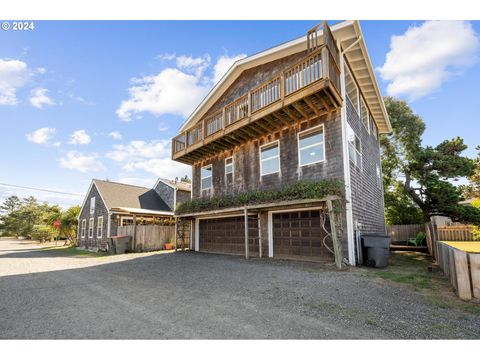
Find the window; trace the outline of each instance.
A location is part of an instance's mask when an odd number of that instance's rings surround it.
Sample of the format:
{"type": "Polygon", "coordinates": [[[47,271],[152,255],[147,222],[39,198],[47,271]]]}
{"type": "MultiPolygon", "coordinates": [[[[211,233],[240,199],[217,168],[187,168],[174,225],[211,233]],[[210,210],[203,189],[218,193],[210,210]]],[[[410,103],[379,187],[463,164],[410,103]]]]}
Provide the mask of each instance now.
{"type": "Polygon", "coordinates": [[[122,216],[120,224],[121,222],[121,225],[119,226],[124,226],[133,225],[133,217],[123,217],[122,216]]]}
{"type": "Polygon", "coordinates": [[[372,125],[372,132],[376,140],[377,138],[378,140],[378,128],[375,122],[372,117],[371,121],[372,125]]]}
{"type": "Polygon", "coordinates": [[[231,174],[233,174],[234,167],[233,162],[233,157],[229,157],[225,159],[225,173],[226,175],[231,174]]]}
{"type": "Polygon", "coordinates": [[[209,166],[202,167],[201,170],[201,190],[205,190],[211,188],[212,186],[212,165],[207,165],[209,166]]]}
{"type": "Polygon", "coordinates": [[[360,139],[354,132],[352,128],[348,125],[347,126],[347,136],[349,148],[349,156],[350,160],[357,168],[362,169],[362,154],[361,143],[360,139]]]}
{"type": "Polygon", "coordinates": [[[346,92],[347,96],[352,104],[358,115],[359,111],[359,94],[356,83],[355,82],[347,66],[345,64],[345,84],[346,92]]]}
{"type": "Polygon", "coordinates": [[[370,135],[371,132],[370,126],[370,121],[369,112],[365,102],[362,97],[361,102],[361,119],[363,124],[365,128],[370,135]]]}
{"type": "Polygon", "coordinates": [[[93,238],[94,230],[94,218],[90,218],[89,221],[88,236],[89,238],[93,238]]]}
{"type": "Polygon", "coordinates": [[[103,236],[103,216],[99,216],[97,220],[97,239],[101,239],[103,236]]]}
{"type": "Polygon", "coordinates": [[[324,161],[325,157],[324,148],[324,132],[323,125],[319,128],[311,129],[298,133],[298,144],[299,166],[303,166],[320,162],[324,161]]]}
{"type": "Polygon", "coordinates": [[[276,173],[280,171],[279,144],[277,140],[276,142],[264,145],[260,147],[260,170],[261,176],[276,173]]]}
{"type": "Polygon", "coordinates": [[[90,215],[94,214],[95,208],[95,197],[92,197],[90,200],[90,215]]]}
{"type": "Polygon", "coordinates": [[[380,189],[381,187],[382,180],[381,177],[381,173],[379,165],[376,165],[376,171],[377,181],[377,185],[380,189]]]}
{"type": "Polygon", "coordinates": [[[81,238],[85,238],[86,228],[86,219],[82,219],[81,226],[81,238]]]}

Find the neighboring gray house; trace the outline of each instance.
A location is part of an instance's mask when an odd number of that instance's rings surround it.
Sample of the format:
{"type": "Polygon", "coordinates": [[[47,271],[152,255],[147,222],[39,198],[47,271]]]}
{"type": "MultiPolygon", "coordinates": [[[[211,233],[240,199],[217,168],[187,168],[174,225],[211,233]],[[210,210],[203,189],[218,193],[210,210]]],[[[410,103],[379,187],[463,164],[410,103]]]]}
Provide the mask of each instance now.
{"type": "Polygon", "coordinates": [[[181,181],[177,181],[159,178],[157,182],[153,188],[157,193],[166,203],[170,208],[174,211],[177,205],[183,202],[187,201],[191,199],[191,184],[186,182],[181,181]]]}
{"type": "MultiPolygon", "coordinates": [[[[302,181],[319,181],[323,179],[334,179],[343,184],[345,191],[345,200],[338,224],[342,231],[338,235],[341,248],[337,253],[352,265],[356,265],[360,234],[373,233],[386,234],[379,135],[391,132],[391,126],[363,35],[358,21],[344,21],[329,27],[325,22],[323,27],[310,30],[307,35],[237,61],[183,124],[172,145],[172,159],[192,166],[192,199],[201,199],[216,196],[233,196],[247,192],[277,189],[302,181]]],[[[333,257],[323,239],[330,240],[325,212],[329,200],[299,199],[289,201],[239,206],[180,215],[191,223],[196,251],[251,255],[312,260],[333,257]]]]}
{"type": "MultiPolygon", "coordinates": [[[[156,184],[154,189],[108,181],[94,179],[89,187],[80,212],[77,238],[79,246],[92,249],[107,250],[109,237],[117,235],[117,227],[132,224],[134,220],[145,223],[162,221],[173,222],[174,209],[176,205],[177,197],[183,199],[188,190],[188,184],[183,182],[176,186],[182,189],[179,195],[174,195],[177,193],[175,185],[171,185],[166,189],[158,191],[161,187],[156,184]]],[[[169,180],[163,180],[165,184],[169,180]]]]}

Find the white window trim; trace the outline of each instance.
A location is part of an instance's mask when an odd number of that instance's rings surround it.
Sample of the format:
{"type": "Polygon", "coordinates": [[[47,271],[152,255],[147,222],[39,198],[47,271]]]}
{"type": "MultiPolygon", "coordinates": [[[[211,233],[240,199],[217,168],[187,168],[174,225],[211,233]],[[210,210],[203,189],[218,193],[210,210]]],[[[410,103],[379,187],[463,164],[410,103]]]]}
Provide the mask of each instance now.
{"type": "Polygon", "coordinates": [[[94,218],[92,217],[90,218],[89,219],[88,234],[88,238],[91,239],[93,238],[95,225],[94,222],[94,218]],[[90,221],[92,224],[92,226],[90,226],[90,221]],[[91,232],[91,236],[90,234],[90,230],[92,230],[91,232]]]}
{"type": "Polygon", "coordinates": [[[298,166],[302,167],[318,163],[321,163],[326,161],[325,142],[325,129],[324,124],[320,124],[320,125],[307,129],[297,133],[297,144],[298,166]],[[316,143],[305,147],[301,149],[300,146],[300,136],[305,133],[314,132],[315,132],[320,129],[321,128],[322,128],[323,138],[322,144],[323,150],[323,158],[324,159],[304,164],[301,164],[301,160],[300,151],[307,148],[313,147],[319,144],[320,143],[316,143]]]}
{"type": "MultiPolygon", "coordinates": [[[[345,66],[346,71],[344,71],[345,75],[344,76],[345,78],[347,74],[347,72],[352,79],[354,87],[355,85],[357,96],[357,108],[355,109],[357,113],[358,116],[360,116],[360,121],[361,119],[361,99],[360,90],[358,86],[357,85],[356,80],[353,75],[350,69],[346,63],[345,62],[344,68],[345,66]]],[[[345,92],[346,98],[347,96],[352,104],[352,107],[356,108],[355,107],[347,92],[345,92]]]]}
{"type": "MultiPolygon", "coordinates": [[[[358,153],[360,154],[360,164],[357,164],[357,156],[355,156],[355,160],[353,163],[354,163],[355,167],[357,167],[361,172],[363,169],[363,151],[362,141],[360,137],[353,131],[356,140],[358,138],[360,145],[360,151],[357,150],[355,142],[354,143],[354,147],[355,155],[358,153]]],[[[351,158],[350,161],[352,161],[351,158]]]]}
{"type": "Polygon", "coordinates": [[[367,104],[363,97],[364,96],[360,96],[360,110],[361,108],[362,110],[362,104],[364,105],[366,113],[367,113],[367,122],[366,126],[363,122],[363,111],[361,110],[360,116],[360,118],[361,122],[366,129],[368,134],[370,135],[371,133],[370,129],[371,123],[370,125],[371,120],[370,116],[370,112],[367,106],[367,104]]]}
{"type": "Polygon", "coordinates": [[[95,196],[94,196],[90,198],[90,207],[89,212],[90,210],[90,215],[93,215],[95,211],[96,201],[96,200],[95,196]],[[92,206],[93,204],[93,208],[92,210],[92,206]]]}
{"type": "Polygon", "coordinates": [[[201,167],[200,175],[201,179],[200,185],[201,187],[201,191],[206,190],[208,190],[212,188],[213,186],[213,168],[212,164],[211,164],[201,167]],[[211,175],[208,177],[212,178],[211,184],[210,187],[206,188],[203,188],[203,179],[209,178],[207,177],[202,177],[202,170],[210,167],[211,171],[211,175]]]}
{"type": "Polygon", "coordinates": [[[97,219],[96,235],[97,239],[100,238],[100,239],[103,238],[103,219],[104,221],[103,216],[99,216],[97,219]],[[101,220],[101,227],[99,226],[100,224],[100,218],[101,220]],[[99,229],[100,231],[100,236],[99,233],[99,229]]]}
{"type": "Polygon", "coordinates": [[[82,219],[81,224],[81,235],[80,233],[81,238],[85,238],[86,234],[86,219],[82,219]]]}
{"type": "Polygon", "coordinates": [[[271,174],[280,173],[281,169],[280,156],[281,153],[280,142],[279,140],[276,140],[269,143],[260,146],[259,149],[260,172],[260,177],[266,176],[271,174]],[[266,147],[271,147],[272,143],[273,144],[276,143],[278,147],[278,154],[277,156],[273,156],[263,160],[264,161],[276,158],[278,158],[278,169],[280,170],[272,172],[263,174],[262,158],[262,149],[266,147]]]}
{"type": "Polygon", "coordinates": [[[231,159],[232,161],[231,166],[232,164],[232,172],[231,172],[233,178],[235,169],[234,165],[233,156],[231,156],[226,158],[225,159],[225,176],[226,176],[231,173],[228,173],[227,172],[227,160],[231,159]]]}

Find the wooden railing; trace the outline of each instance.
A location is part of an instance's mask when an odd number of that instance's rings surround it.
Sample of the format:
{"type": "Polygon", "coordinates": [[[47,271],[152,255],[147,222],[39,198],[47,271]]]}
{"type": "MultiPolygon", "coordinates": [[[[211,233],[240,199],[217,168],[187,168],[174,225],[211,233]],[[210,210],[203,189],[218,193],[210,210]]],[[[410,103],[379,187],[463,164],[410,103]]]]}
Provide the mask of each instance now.
{"type": "Polygon", "coordinates": [[[224,122],[225,126],[230,125],[248,116],[249,114],[249,102],[248,95],[246,94],[231,103],[225,107],[224,122]]]}
{"type": "Polygon", "coordinates": [[[223,118],[223,114],[221,110],[209,118],[205,120],[205,136],[208,136],[215,133],[223,128],[222,123],[223,118]]]}
{"type": "Polygon", "coordinates": [[[250,96],[252,113],[275,102],[281,98],[281,78],[282,77],[278,76],[273,79],[263,84],[251,91],[251,95],[250,96]]]}
{"type": "Polygon", "coordinates": [[[340,70],[338,64],[338,52],[332,39],[317,47],[314,51],[309,52],[306,57],[281,73],[274,76],[262,84],[238,98],[215,113],[199,122],[195,127],[174,138],[172,148],[174,154],[223,129],[249,116],[254,113],[271,105],[322,79],[330,79],[339,94],[340,86],[340,70]]]}
{"type": "Polygon", "coordinates": [[[187,131],[187,146],[189,146],[203,139],[202,132],[202,123],[200,123],[190,130],[187,131]]]}

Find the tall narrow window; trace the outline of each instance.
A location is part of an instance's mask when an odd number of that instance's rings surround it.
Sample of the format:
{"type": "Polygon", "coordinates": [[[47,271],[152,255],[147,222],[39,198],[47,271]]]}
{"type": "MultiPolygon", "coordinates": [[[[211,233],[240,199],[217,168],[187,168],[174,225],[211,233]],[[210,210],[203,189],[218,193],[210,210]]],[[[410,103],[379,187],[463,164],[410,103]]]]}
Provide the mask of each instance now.
{"type": "Polygon", "coordinates": [[[207,165],[209,166],[202,167],[201,170],[201,190],[203,190],[210,189],[212,186],[212,165],[207,165]]]}
{"type": "Polygon", "coordinates": [[[225,173],[226,175],[233,174],[234,168],[233,161],[233,157],[229,157],[225,159],[225,173]]]}
{"type": "Polygon", "coordinates": [[[324,161],[325,157],[324,148],[324,131],[323,126],[315,129],[311,129],[298,133],[298,146],[299,166],[303,166],[312,164],[324,161]]]}
{"type": "Polygon", "coordinates": [[[92,197],[90,200],[90,215],[94,214],[95,208],[95,197],[92,197]]]}
{"type": "Polygon", "coordinates": [[[82,219],[81,226],[81,238],[85,238],[86,230],[86,219],[82,219]]]}
{"type": "Polygon", "coordinates": [[[357,168],[362,169],[362,151],[360,138],[356,135],[352,128],[348,125],[347,126],[347,136],[349,148],[349,156],[350,160],[357,168]]]}
{"type": "Polygon", "coordinates": [[[376,171],[377,181],[377,185],[380,189],[381,187],[382,180],[381,176],[381,173],[379,165],[376,165],[376,171]]]}
{"type": "Polygon", "coordinates": [[[372,132],[376,140],[377,138],[378,140],[378,128],[375,122],[372,117],[372,132]]]}
{"type": "Polygon", "coordinates": [[[280,171],[280,159],[279,144],[277,140],[276,142],[262,146],[260,149],[260,168],[261,176],[276,173],[280,171]]]}
{"type": "Polygon", "coordinates": [[[365,102],[362,97],[361,102],[361,119],[364,126],[367,131],[367,132],[371,133],[370,126],[369,112],[365,102]]]}
{"type": "Polygon", "coordinates": [[[88,236],[89,238],[93,238],[94,230],[94,218],[90,218],[89,221],[88,236]]]}
{"type": "Polygon", "coordinates": [[[346,65],[345,66],[345,82],[346,92],[347,96],[354,108],[358,115],[359,111],[359,94],[357,86],[353,77],[350,72],[350,71],[346,65]]]}
{"type": "Polygon", "coordinates": [[[101,239],[103,236],[103,216],[99,216],[97,220],[97,239],[101,239]]]}

